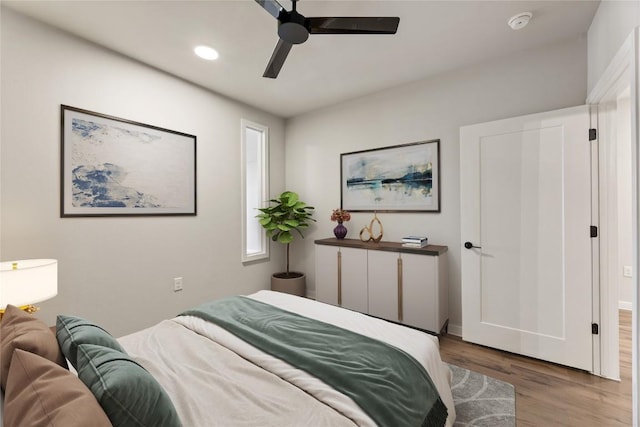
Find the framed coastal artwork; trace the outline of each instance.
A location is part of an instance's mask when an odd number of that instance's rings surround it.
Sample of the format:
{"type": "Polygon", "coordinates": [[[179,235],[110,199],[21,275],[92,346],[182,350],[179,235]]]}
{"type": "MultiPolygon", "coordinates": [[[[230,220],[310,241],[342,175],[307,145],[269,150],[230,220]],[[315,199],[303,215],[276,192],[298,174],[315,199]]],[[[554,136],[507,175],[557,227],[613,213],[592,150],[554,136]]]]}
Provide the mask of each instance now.
{"type": "Polygon", "coordinates": [[[440,212],[440,139],[341,154],[341,208],[349,211],[406,212],[440,212]]]}
{"type": "Polygon", "coordinates": [[[61,105],[61,217],[88,216],[196,215],[196,136],[72,107],[61,105]]]}

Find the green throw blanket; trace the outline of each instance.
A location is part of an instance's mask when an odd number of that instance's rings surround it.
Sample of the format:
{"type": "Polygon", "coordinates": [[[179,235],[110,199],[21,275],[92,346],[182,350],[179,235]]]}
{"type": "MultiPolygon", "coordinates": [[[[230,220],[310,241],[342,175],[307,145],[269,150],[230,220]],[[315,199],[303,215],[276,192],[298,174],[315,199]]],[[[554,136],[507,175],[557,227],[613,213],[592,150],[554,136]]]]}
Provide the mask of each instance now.
{"type": "Polygon", "coordinates": [[[202,305],[181,314],[195,316],[217,324],[253,346],[314,376],[349,397],[380,426],[398,427],[425,426],[444,426],[447,416],[447,410],[427,372],[416,360],[401,350],[382,342],[329,324],[318,321],[245,297],[231,297],[202,305]]]}

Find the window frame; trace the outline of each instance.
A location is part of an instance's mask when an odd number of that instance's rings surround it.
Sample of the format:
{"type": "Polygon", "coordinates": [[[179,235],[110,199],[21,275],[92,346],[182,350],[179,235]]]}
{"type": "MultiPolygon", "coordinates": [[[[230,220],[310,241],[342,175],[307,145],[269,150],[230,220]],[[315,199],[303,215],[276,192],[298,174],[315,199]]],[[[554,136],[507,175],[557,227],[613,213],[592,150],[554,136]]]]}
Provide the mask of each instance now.
{"type": "Polygon", "coordinates": [[[243,118],[241,120],[241,214],[242,222],[241,226],[242,244],[242,263],[250,262],[269,258],[269,242],[266,235],[266,231],[260,225],[260,231],[259,243],[260,249],[256,252],[249,253],[248,241],[249,237],[248,225],[250,220],[259,221],[255,217],[259,212],[256,211],[255,215],[249,215],[247,198],[248,192],[248,171],[247,162],[249,162],[247,144],[248,144],[247,131],[248,129],[261,133],[261,137],[259,151],[256,155],[256,159],[261,169],[258,173],[260,181],[258,190],[261,202],[259,207],[267,206],[269,198],[269,127],[243,118]]]}

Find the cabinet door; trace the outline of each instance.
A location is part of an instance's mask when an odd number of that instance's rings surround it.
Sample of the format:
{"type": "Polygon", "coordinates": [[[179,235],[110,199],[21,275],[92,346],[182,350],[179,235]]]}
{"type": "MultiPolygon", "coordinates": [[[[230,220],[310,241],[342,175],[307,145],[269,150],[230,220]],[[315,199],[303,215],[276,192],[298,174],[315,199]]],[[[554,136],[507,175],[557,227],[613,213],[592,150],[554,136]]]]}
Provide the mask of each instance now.
{"type": "Polygon", "coordinates": [[[438,256],[428,256],[412,254],[402,254],[403,278],[403,323],[418,327],[438,334],[442,325],[439,324],[440,312],[440,301],[438,275],[438,256]]]}
{"type": "Polygon", "coordinates": [[[368,292],[367,279],[367,250],[359,249],[340,247],[340,257],[339,261],[341,268],[341,284],[340,282],[342,307],[365,313],[368,313],[368,303],[367,296],[368,292]]]}
{"type": "Polygon", "coordinates": [[[323,245],[316,245],[316,272],[315,276],[316,300],[366,313],[368,312],[367,289],[367,250],[323,245]]]}
{"type": "Polygon", "coordinates": [[[388,252],[372,250],[368,251],[369,305],[369,314],[386,319],[394,321],[399,321],[398,312],[398,264],[399,254],[394,252],[388,252]]]}
{"type": "Polygon", "coordinates": [[[315,245],[316,265],[315,280],[316,296],[316,300],[334,305],[338,305],[338,259],[339,249],[338,247],[322,245],[315,245]]]}

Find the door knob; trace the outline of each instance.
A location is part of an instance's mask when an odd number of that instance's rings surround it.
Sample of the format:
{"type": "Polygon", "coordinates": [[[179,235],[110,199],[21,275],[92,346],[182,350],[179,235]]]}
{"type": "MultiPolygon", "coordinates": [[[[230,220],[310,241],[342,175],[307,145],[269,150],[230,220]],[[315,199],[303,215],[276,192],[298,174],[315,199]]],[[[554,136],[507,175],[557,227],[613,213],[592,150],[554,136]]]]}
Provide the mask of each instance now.
{"type": "Polygon", "coordinates": [[[467,249],[478,248],[478,249],[482,247],[478,246],[475,246],[470,242],[468,241],[464,243],[464,247],[467,249]]]}

